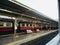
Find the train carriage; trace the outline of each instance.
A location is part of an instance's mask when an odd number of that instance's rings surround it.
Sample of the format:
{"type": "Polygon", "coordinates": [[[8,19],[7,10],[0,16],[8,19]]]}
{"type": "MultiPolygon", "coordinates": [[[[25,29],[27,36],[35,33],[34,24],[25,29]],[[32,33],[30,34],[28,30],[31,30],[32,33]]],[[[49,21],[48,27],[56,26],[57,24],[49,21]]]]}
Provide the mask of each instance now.
{"type": "Polygon", "coordinates": [[[41,29],[41,27],[35,23],[30,22],[20,21],[18,25],[19,25],[18,28],[18,30],[23,31],[27,32],[25,31],[29,30],[33,31],[31,32],[36,31],[36,29],[41,29]]]}
{"type": "Polygon", "coordinates": [[[13,24],[15,24],[13,22],[15,21],[11,19],[1,18],[0,19],[0,35],[5,34],[9,34],[14,32],[13,24]]]}

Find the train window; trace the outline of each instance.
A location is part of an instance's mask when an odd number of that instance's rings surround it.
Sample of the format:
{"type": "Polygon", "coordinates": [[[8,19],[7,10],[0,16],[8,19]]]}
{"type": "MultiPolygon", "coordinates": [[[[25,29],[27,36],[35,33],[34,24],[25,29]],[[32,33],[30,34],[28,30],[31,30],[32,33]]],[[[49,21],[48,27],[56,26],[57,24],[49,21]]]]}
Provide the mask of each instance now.
{"type": "Polygon", "coordinates": [[[3,23],[4,27],[6,26],[6,22],[3,23]]]}
{"type": "Polygon", "coordinates": [[[3,24],[4,23],[0,22],[0,26],[3,26],[3,24]]]}
{"type": "Polygon", "coordinates": [[[22,27],[22,24],[20,22],[20,27],[22,27]]]}
{"type": "Polygon", "coordinates": [[[35,25],[36,24],[32,25],[35,26],[35,25]]]}
{"type": "Polygon", "coordinates": [[[22,25],[23,26],[25,26],[24,22],[22,25]]]}
{"type": "Polygon", "coordinates": [[[27,25],[30,26],[30,24],[27,25]]]}
{"type": "Polygon", "coordinates": [[[6,26],[12,26],[12,23],[6,23],[6,26]]]}
{"type": "Polygon", "coordinates": [[[29,24],[25,25],[28,26],[28,25],[29,24]]]}
{"type": "Polygon", "coordinates": [[[29,25],[32,26],[32,24],[29,25]]]}
{"type": "Polygon", "coordinates": [[[27,26],[27,24],[24,25],[27,26]]]}

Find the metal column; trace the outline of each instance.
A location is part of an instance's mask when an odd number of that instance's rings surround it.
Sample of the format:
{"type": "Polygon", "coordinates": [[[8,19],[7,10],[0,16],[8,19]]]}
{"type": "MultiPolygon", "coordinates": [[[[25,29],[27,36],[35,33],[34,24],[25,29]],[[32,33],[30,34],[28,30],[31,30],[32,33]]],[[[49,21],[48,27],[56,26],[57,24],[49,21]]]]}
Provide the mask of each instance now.
{"type": "Polygon", "coordinates": [[[18,24],[17,20],[18,19],[14,17],[13,20],[14,18],[14,33],[13,38],[16,38],[16,32],[18,24]]]}

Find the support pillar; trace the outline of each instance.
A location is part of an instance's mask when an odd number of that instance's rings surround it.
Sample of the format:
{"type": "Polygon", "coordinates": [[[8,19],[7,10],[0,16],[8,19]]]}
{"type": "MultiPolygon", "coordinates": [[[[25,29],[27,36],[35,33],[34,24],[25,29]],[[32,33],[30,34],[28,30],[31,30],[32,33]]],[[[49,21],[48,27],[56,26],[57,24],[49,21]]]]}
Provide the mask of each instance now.
{"type": "Polygon", "coordinates": [[[17,18],[14,17],[13,20],[14,18],[14,33],[13,38],[16,38],[17,34],[16,36],[17,25],[18,25],[17,18]]]}
{"type": "Polygon", "coordinates": [[[51,30],[51,23],[50,25],[50,29],[48,30],[51,30]]]}
{"type": "Polygon", "coordinates": [[[43,27],[42,26],[41,24],[41,31],[43,27]]]}
{"type": "Polygon", "coordinates": [[[48,30],[49,32],[51,29],[51,25],[50,23],[48,30]]]}
{"type": "Polygon", "coordinates": [[[46,25],[46,31],[48,29],[48,25],[46,25]]]}
{"type": "Polygon", "coordinates": [[[16,33],[17,27],[16,22],[17,24],[17,20],[15,18],[14,27],[14,38],[16,38],[16,33]]]}

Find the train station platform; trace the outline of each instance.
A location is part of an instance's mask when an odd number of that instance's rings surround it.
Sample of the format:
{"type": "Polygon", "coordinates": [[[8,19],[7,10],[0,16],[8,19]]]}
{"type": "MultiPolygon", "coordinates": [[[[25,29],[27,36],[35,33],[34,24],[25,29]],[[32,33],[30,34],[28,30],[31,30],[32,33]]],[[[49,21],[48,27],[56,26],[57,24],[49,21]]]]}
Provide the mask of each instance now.
{"type": "Polygon", "coordinates": [[[17,35],[16,39],[15,37],[14,39],[13,36],[9,36],[0,38],[0,45],[19,45],[27,42],[35,39],[49,34],[57,31],[58,30],[51,30],[49,31],[41,31],[37,33],[25,34],[21,35],[17,35]]]}

